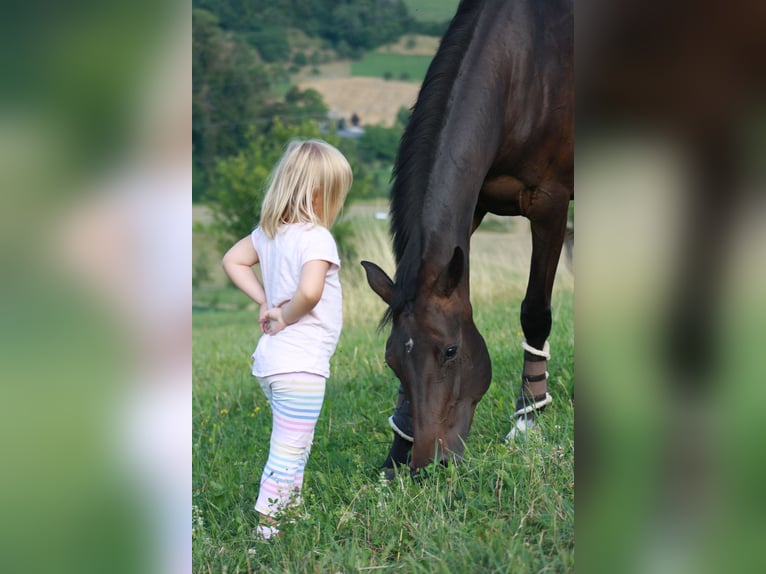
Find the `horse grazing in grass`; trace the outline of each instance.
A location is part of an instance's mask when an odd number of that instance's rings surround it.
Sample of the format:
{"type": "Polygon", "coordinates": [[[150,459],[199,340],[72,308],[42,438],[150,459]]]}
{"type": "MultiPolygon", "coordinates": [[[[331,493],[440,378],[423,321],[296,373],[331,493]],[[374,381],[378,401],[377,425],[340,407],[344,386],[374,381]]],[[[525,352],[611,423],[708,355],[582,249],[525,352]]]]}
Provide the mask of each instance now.
{"type": "Polygon", "coordinates": [[[573,2],[569,0],[462,0],[430,66],[400,144],[394,168],[391,196],[391,230],[397,267],[394,281],[374,263],[362,261],[370,287],[389,305],[382,324],[392,324],[384,358],[401,382],[396,411],[389,420],[394,430],[394,441],[385,466],[408,463],[414,471],[436,459],[442,462],[461,457],[475,409],[491,382],[491,363],[485,341],[473,322],[469,291],[469,248],[471,235],[487,213],[524,216],[530,219],[533,245],[528,286],[521,307],[521,323],[525,337],[522,381],[512,434],[530,427],[536,413],[552,400],[547,390],[552,287],[566,231],[568,207],[573,195],[573,34],[573,2]]]}

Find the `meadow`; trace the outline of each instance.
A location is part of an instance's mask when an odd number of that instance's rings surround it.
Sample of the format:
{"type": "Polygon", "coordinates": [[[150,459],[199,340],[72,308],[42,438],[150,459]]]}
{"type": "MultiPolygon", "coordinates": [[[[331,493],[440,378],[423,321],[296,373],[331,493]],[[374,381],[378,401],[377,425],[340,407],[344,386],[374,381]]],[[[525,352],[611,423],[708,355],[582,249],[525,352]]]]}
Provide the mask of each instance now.
{"type": "Polygon", "coordinates": [[[528,225],[525,220],[477,231],[472,242],[472,295],[475,322],[487,341],[493,363],[493,382],[477,409],[462,464],[428,468],[419,479],[404,473],[388,484],[381,479],[379,467],[387,452],[392,435],[387,423],[399,384],[382,359],[387,332],[375,329],[385,306],[366,286],[359,259],[373,260],[390,274],[394,273],[385,221],[376,220],[365,209],[346,214],[354,229],[353,257],[341,270],[344,293],[344,329],[332,363],[332,373],[306,474],[303,500],[294,523],[285,526],[283,536],[271,542],[256,542],[251,536],[256,523],[253,506],[268,450],[271,411],[256,381],[249,374],[249,359],[258,337],[255,307],[236,291],[220,286],[195,292],[193,349],[194,353],[193,506],[194,571],[199,573],[270,572],[300,573],[351,572],[568,572],[574,569],[574,395],[573,278],[565,264],[561,266],[554,294],[550,391],[554,399],[534,432],[512,445],[504,443],[519,386],[522,352],[518,311],[526,283],[529,249],[528,225]]]}
{"type": "Polygon", "coordinates": [[[351,76],[358,76],[381,77],[385,79],[401,80],[422,83],[433,56],[431,55],[412,55],[376,52],[367,52],[360,60],[351,62],[351,76]]]}
{"type": "Polygon", "coordinates": [[[441,22],[449,20],[453,17],[459,3],[458,0],[405,0],[408,9],[413,18],[420,21],[429,22],[441,22]]]}

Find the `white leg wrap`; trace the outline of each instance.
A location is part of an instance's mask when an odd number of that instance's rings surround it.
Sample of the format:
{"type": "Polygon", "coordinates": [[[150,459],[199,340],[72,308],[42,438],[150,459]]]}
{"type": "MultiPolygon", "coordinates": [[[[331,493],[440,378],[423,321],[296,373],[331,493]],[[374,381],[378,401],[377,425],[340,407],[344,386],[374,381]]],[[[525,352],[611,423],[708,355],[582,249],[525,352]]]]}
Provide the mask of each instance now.
{"type": "MultiPolygon", "coordinates": [[[[536,425],[534,417],[529,416],[552,402],[552,397],[547,391],[544,396],[538,400],[526,397],[528,404],[514,413],[512,418],[514,422],[512,428],[506,437],[506,441],[512,440],[519,436],[524,435],[536,425]]],[[[545,342],[542,350],[531,347],[524,338],[522,345],[524,351],[546,360],[550,360],[550,346],[548,342],[545,342]]],[[[548,371],[545,371],[545,378],[547,383],[549,376],[548,371]]]]}
{"type": "Polygon", "coordinates": [[[410,436],[397,427],[393,419],[393,415],[388,418],[389,424],[396,434],[408,441],[414,443],[414,438],[410,436]]]}
{"type": "Polygon", "coordinates": [[[534,355],[545,358],[546,360],[550,360],[550,347],[548,342],[546,341],[544,345],[543,350],[539,350],[531,346],[527,342],[525,338],[522,343],[522,346],[524,350],[534,355]]]}
{"type": "Polygon", "coordinates": [[[516,411],[513,416],[515,417],[519,417],[533,412],[552,402],[552,396],[546,392],[545,397],[540,400],[533,403],[523,408],[516,411]]]}

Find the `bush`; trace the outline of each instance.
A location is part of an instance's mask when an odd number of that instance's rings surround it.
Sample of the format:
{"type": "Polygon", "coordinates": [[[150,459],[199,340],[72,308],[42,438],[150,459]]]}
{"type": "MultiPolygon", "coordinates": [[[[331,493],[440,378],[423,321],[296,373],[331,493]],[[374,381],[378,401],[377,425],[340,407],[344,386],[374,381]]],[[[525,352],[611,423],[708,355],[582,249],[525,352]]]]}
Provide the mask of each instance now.
{"type": "Polygon", "coordinates": [[[359,140],[359,154],[362,159],[369,162],[380,161],[393,162],[397,154],[399,143],[402,133],[401,127],[396,127],[388,128],[381,126],[369,126],[365,128],[365,133],[359,140]]]}
{"type": "Polygon", "coordinates": [[[294,55],[293,59],[293,63],[297,66],[302,67],[308,64],[308,59],[305,53],[300,51],[294,55]]]}

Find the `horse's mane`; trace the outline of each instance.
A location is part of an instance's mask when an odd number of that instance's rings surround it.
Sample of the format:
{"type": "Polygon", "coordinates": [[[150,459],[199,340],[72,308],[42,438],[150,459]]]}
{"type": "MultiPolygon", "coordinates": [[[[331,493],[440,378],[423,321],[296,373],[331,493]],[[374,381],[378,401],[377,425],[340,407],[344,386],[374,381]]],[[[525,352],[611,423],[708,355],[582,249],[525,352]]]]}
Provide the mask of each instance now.
{"type": "Polygon", "coordinates": [[[443,127],[452,86],[467,48],[471,41],[482,2],[474,0],[462,0],[423,81],[417,101],[401,140],[392,174],[393,185],[391,192],[391,223],[390,230],[393,240],[393,248],[397,266],[395,282],[397,286],[394,297],[381,323],[385,324],[415,296],[417,285],[417,276],[422,255],[422,217],[426,193],[435,157],[436,145],[443,127]]]}

